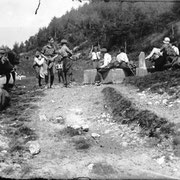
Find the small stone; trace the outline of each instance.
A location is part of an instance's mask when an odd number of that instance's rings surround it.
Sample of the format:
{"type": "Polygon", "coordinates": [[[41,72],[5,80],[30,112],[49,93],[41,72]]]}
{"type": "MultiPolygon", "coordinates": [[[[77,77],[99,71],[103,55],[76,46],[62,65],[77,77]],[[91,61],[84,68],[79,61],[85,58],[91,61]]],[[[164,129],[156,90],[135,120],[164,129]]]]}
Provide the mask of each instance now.
{"type": "Polygon", "coordinates": [[[31,141],[27,143],[31,144],[29,146],[29,150],[32,155],[36,155],[36,154],[40,153],[40,146],[38,142],[36,141],[31,141]]]}
{"type": "Polygon", "coordinates": [[[89,130],[89,126],[87,125],[83,125],[82,128],[83,131],[88,132],[89,130]]]}
{"type": "Polygon", "coordinates": [[[149,102],[146,104],[151,105],[152,105],[152,102],[149,102]]]}
{"type": "Polygon", "coordinates": [[[159,104],[159,101],[156,101],[155,103],[156,105],[159,104]]]}
{"type": "Polygon", "coordinates": [[[71,128],[75,130],[80,130],[81,128],[81,126],[79,125],[71,125],[67,127],[70,128],[71,128]]]}
{"type": "Polygon", "coordinates": [[[161,156],[163,157],[159,158],[156,160],[159,165],[161,165],[165,163],[165,156],[161,156]]]}
{"type": "Polygon", "coordinates": [[[106,116],[106,114],[104,113],[100,116],[103,118],[107,117],[106,116]]]}
{"type": "Polygon", "coordinates": [[[94,138],[99,138],[100,136],[100,135],[96,133],[92,133],[91,136],[94,138]]]}
{"type": "Polygon", "coordinates": [[[7,152],[8,151],[5,150],[1,151],[1,153],[6,154],[7,152]]]}
{"type": "Polygon", "coordinates": [[[111,130],[110,131],[109,129],[105,131],[104,134],[109,134],[111,130]]]}
{"type": "Polygon", "coordinates": [[[167,104],[167,101],[169,100],[165,99],[161,102],[164,104],[167,104]]]}
{"type": "Polygon", "coordinates": [[[39,117],[40,121],[47,121],[47,118],[45,114],[40,114],[39,117]]]}
{"type": "Polygon", "coordinates": [[[64,124],[65,122],[64,118],[62,116],[58,116],[57,118],[56,116],[56,122],[60,124],[64,124]]]}
{"type": "Polygon", "coordinates": [[[122,146],[125,147],[129,146],[128,145],[128,143],[126,142],[122,142],[122,146]]]}
{"type": "Polygon", "coordinates": [[[94,165],[95,164],[89,164],[88,167],[89,170],[92,170],[94,165]]]}

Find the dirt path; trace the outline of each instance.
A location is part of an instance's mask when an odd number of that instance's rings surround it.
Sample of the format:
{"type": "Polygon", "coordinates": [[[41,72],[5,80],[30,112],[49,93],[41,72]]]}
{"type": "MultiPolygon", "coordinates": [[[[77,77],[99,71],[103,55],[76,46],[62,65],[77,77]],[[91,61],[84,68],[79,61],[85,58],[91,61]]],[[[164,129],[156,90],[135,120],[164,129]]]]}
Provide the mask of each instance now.
{"type": "MultiPolygon", "coordinates": [[[[45,91],[45,96],[35,104],[40,108],[32,115],[31,127],[35,128],[36,132],[39,137],[38,142],[41,149],[40,153],[28,162],[31,168],[28,173],[24,174],[24,178],[42,177],[45,178],[75,178],[79,177],[100,178],[167,178],[180,177],[179,164],[179,158],[172,157],[171,161],[161,163],[159,159],[163,156],[163,152],[160,152],[159,148],[149,147],[146,142],[147,139],[139,136],[137,128],[133,130],[125,125],[121,125],[113,122],[113,118],[105,111],[102,90],[106,86],[104,85],[99,87],[93,86],[75,86],[71,88],[62,88],[58,86],[54,89],[49,89],[45,91]],[[87,132],[80,131],[81,133],[75,135],[66,127],[76,125],[82,126],[85,125],[89,127],[89,131],[87,132]],[[92,137],[92,133],[97,133],[97,137],[92,137]]],[[[126,94],[130,89],[121,85],[114,85],[115,88],[126,94]]],[[[131,96],[133,97],[133,92],[130,92],[131,96]]]]}

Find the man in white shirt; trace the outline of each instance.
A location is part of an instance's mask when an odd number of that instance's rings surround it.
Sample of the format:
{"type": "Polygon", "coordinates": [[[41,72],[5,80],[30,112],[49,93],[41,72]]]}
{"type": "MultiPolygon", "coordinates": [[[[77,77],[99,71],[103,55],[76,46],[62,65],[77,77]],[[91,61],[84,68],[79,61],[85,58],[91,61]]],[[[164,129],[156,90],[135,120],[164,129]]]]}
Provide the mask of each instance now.
{"type": "Polygon", "coordinates": [[[127,76],[134,75],[133,69],[131,69],[130,65],[133,65],[129,63],[129,60],[127,55],[124,51],[124,47],[120,47],[119,53],[116,58],[117,61],[116,62],[117,65],[114,67],[120,68],[124,70],[126,72],[127,76]]]}
{"type": "Polygon", "coordinates": [[[127,55],[124,51],[124,48],[122,48],[121,47],[120,52],[117,56],[117,58],[116,58],[119,63],[124,62],[129,63],[129,60],[127,55]]]}
{"type": "Polygon", "coordinates": [[[108,66],[112,59],[111,55],[108,53],[107,54],[107,49],[103,48],[101,51],[104,56],[103,59],[103,65],[100,66],[100,68],[104,68],[108,66]]]}

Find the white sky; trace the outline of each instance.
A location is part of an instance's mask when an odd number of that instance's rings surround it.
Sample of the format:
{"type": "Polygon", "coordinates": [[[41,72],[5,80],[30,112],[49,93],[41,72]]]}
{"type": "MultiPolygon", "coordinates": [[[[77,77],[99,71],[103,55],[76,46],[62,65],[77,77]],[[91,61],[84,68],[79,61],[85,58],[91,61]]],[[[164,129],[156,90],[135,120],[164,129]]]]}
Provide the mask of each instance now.
{"type": "Polygon", "coordinates": [[[35,11],[37,7],[39,0],[0,0],[0,46],[2,45],[6,45],[12,48],[15,42],[21,43],[20,42],[30,39],[29,38],[29,37],[37,33],[40,27],[47,27],[51,20],[54,16],[59,17],[60,17],[68,11],[71,10],[72,7],[76,8],[83,4],[84,3],[81,3],[76,0],[72,1],[73,0],[41,0],[41,4],[37,14],[35,16],[35,11]]]}

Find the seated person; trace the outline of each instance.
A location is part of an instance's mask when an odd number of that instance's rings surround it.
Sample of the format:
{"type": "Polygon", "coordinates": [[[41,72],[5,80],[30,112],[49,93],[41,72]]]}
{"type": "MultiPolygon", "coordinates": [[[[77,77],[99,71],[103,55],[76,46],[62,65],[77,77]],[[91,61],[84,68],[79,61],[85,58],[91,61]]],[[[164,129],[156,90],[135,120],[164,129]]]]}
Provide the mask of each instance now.
{"type": "Polygon", "coordinates": [[[110,69],[109,65],[111,62],[112,58],[110,54],[108,53],[106,48],[102,48],[101,51],[102,61],[99,62],[102,62],[102,65],[99,65],[97,68],[97,73],[95,79],[95,85],[100,85],[101,81],[103,80],[108,73],[110,69]]]}
{"type": "Polygon", "coordinates": [[[171,43],[170,44],[170,39],[169,37],[165,37],[163,41],[163,44],[161,48],[160,49],[156,48],[153,48],[153,50],[151,52],[145,59],[153,59],[155,62],[155,67],[156,71],[161,71],[167,69],[171,67],[172,63],[174,60],[174,58],[177,58],[177,53],[179,52],[175,52],[175,47],[174,49],[171,43]]]}
{"type": "Polygon", "coordinates": [[[116,62],[114,63],[114,67],[123,69],[126,73],[128,76],[133,75],[134,75],[133,69],[131,68],[134,68],[130,62],[129,61],[127,54],[125,52],[124,47],[120,47],[119,53],[116,58],[116,62]]]}

